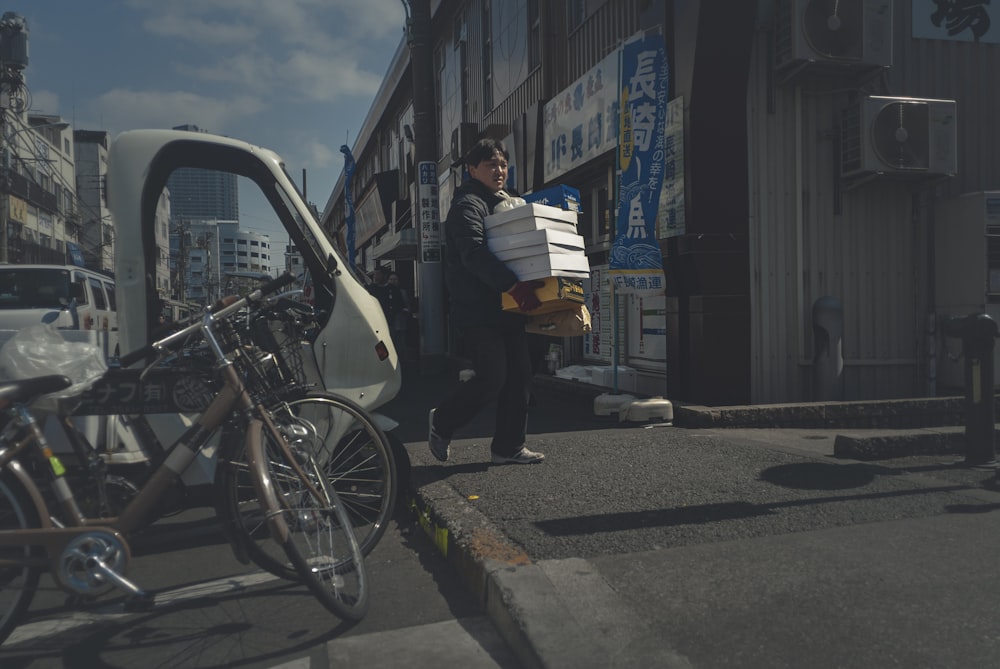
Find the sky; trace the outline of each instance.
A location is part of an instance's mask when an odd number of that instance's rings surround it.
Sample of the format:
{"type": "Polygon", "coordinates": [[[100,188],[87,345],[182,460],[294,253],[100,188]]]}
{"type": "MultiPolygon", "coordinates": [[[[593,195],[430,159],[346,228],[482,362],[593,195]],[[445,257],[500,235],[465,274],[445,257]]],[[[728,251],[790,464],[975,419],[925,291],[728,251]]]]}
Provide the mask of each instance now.
{"type": "MultiPolygon", "coordinates": [[[[301,188],[303,168],[307,175],[307,198],[322,210],[343,168],[342,143],[352,147],[395,52],[404,38],[405,8],[400,0],[5,0],[0,11],[18,13],[28,21],[30,60],[25,72],[32,112],[59,115],[76,129],[109,131],[114,136],[129,129],[166,128],[187,124],[272,149],[285,160],[287,171],[301,188]]],[[[279,234],[254,201],[241,193],[241,227],[261,232],[279,234]]]]}

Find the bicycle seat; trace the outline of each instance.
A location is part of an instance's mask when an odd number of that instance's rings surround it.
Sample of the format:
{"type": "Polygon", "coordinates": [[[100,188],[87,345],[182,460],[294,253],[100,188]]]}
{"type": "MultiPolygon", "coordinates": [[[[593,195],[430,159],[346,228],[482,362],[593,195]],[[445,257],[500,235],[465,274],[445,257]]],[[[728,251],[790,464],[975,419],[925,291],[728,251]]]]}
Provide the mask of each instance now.
{"type": "Polygon", "coordinates": [[[46,375],[27,379],[0,381],[0,407],[5,407],[12,403],[27,403],[40,396],[62,390],[72,385],[72,381],[65,375],[46,375]]]}

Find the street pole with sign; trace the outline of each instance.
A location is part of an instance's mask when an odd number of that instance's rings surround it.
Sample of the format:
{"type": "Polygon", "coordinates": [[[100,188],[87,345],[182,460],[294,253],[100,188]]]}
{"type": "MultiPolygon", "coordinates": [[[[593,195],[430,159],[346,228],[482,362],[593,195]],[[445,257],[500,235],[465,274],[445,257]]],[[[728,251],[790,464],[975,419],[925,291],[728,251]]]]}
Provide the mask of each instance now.
{"type": "Polygon", "coordinates": [[[431,19],[430,0],[404,0],[404,6],[408,4],[407,37],[410,54],[413,94],[415,161],[418,167],[416,202],[413,207],[417,218],[419,241],[418,278],[420,295],[421,371],[426,374],[440,373],[445,367],[446,341],[442,255],[442,236],[439,210],[437,164],[436,158],[437,134],[434,119],[433,82],[433,68],[431,44],[431,19]]]}

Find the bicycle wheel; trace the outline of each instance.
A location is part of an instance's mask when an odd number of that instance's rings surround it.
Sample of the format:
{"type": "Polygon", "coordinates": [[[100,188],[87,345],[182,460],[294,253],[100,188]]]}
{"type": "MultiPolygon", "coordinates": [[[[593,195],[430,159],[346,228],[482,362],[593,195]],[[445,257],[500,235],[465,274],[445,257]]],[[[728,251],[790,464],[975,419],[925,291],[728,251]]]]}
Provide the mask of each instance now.
{"type": "Polygon", "coordinates": [[[282,547],[299,577],[327,609],[346,620],[360,620],[367,612],[369,600],[366,569],[363,556],[347,511],[325,473],[309,449],[290,444],[280,435],[276,437],[258,421],[252,421],[248,441],[261,440],[260,445],[248,446],[257,450],[257,465],[251,460],[251,473],[256,476],[261,508],[267,516],[273,540],[282,547]]]}
{"type": "MultiPolygon", "coordinates": [[[[387,437],[361,408],[349,400],[332,394],[319,392],[275,408],[271,412],[272,418],[287,440],[299,449],[307,450],[332,484],[348,513],[363,554],[367,555],[383,536],[394,508],[397,491],[397,468],[390,443],[387,437]]],[[[227,459],[222,470],[221,493],[228,508],[229,522],[243,542],[249,558],[260,567],[280,577],[294,579],[297,575],[278,548],[269,539],[268,526],[256,502],[256,495],[241,446],[234,457],[227,459]]]]}
{"type": "MultiPolygon", "coordinates": [[[[4,641],[17,626],[35,594],[41,571],[39,567],[11,564],[0,568],[0,644],[4,641]]],[[[27,501],[27,496],[20,482],[5,470],[0,476],[0,532],[13,531],[39,527],[36,508],[27,501]]],[[[40,556],[40,549],[27,546],[0,547],[0,563],[40,556]]]]}

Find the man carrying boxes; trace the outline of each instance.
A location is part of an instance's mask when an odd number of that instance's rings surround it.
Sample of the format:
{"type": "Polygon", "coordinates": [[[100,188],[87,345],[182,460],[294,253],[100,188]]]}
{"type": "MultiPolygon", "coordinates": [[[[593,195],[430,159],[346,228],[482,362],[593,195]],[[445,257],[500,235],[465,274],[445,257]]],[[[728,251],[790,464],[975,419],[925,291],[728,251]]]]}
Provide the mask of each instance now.
{"type": "Polygon", "coordinates": [[[455,431],[467,423],[492,401],[496,400],[495,430],[491,444],[492,462],[496,464],[528,464],[542,462],[544,455],[525,448],[527,414],[532,374],[524,315],[502,309],[502,294],[509,294],[520,311],[527,312],[541,306],[535,290],[543,285],[541,281],[522,279],[487,247],[484,221],[507,196],[502,190],[506,182],[509,156],[506,146],[498,140],[482,139],[474,145],[463,161],[471,178],[457,189],[445,223],[445,277],[450,296],[450,318],[457,331],[460,354],[469,360],[471,366],[463,372],[458,386],[429,415],[428,443],[433,456],[442,462],[448,459],[450,441],[455,431]]]}

